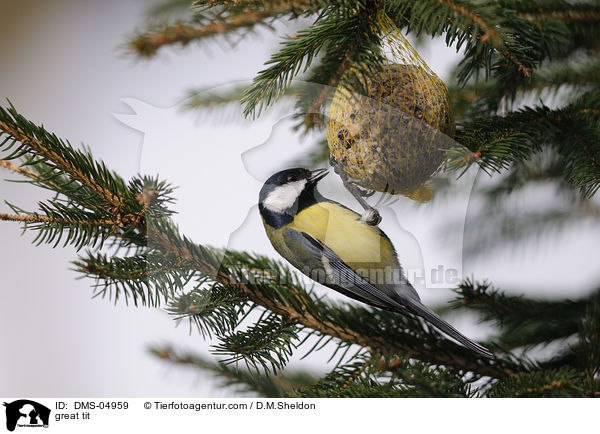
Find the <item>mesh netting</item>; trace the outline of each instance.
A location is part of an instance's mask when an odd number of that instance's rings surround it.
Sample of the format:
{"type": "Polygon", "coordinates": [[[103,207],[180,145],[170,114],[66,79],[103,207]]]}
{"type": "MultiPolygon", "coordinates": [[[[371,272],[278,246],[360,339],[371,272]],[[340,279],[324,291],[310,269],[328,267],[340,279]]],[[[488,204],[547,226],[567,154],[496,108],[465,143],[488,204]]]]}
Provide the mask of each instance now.
{"type": "Polygon", "coordinates": [[[431,193],[424,185],[439,167],[444,158],[443,149],[447,148],[455,129],[447,87],[427,65],[396,27],[386,17],[380,22],[387,31],[382,39],[387,61],[382,70],[374,79],[366,80],[367,95],[358,95],[340,86],[336,91],[330,109],[327,127],[327,136],[330,152],[330,161],[338,173],[342,172],[350,182],[365,188],[395,194],[403,194],[421,201],[429,200],[431,193]]]}

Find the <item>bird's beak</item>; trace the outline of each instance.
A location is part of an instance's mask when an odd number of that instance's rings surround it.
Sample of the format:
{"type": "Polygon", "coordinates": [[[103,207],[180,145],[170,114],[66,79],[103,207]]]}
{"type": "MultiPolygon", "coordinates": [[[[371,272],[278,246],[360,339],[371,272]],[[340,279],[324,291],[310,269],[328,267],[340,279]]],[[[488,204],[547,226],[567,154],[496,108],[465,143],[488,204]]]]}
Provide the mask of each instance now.
{"type": "Polygon", "coordinates": [[[311,175],[309,179],[310,184],[316,184],[328,174],[328,169],[323,168],[321,169],[317,169],[313,171],[311,171],[311,175]]]}

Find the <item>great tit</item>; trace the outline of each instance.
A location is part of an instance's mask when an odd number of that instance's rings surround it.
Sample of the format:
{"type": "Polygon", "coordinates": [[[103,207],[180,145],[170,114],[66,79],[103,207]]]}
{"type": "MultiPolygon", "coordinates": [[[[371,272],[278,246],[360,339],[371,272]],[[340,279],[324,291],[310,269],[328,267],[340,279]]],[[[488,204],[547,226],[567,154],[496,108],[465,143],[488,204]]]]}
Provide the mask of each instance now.
{"type": "Polygon", "coordinates": [[[394,246],[384,232],[377,227],[362,220],[360,215],[339,203],[327,199],[320,195],[316,188],[318,182],[328,174],[327,169],[308,170],[303,168],[293,168],[274,173],[264,184],[259,195],[259,209],[267,235],[275,250],[295,267],[312,279],[349,297],[378,308],[405,314],[412,314],[420,316],[463,345],[488,358],[493,358],[492,353],[484,347],[470,340],[420,302],[419,296],[411,284],[404,278],[394,246]]]}

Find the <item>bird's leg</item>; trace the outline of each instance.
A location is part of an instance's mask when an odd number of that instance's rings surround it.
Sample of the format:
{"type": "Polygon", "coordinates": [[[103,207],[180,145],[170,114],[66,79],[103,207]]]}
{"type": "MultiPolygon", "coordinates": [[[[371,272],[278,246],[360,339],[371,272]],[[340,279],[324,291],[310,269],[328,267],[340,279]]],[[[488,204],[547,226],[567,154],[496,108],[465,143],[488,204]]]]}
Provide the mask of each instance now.
{"type": "Polygon", "coordinates": [[[370,225],[375,226],[379,224],[382,220],[381,216],[377,210],[369,205],[369,203],[364,199],[363,195],[357,186],[349,181],[347,175],[340,170],[338,174],[339,174],[341,178],[346,189],[350,192],[363,208],[364,212],[362,215],[360,220],[370,225]]]}

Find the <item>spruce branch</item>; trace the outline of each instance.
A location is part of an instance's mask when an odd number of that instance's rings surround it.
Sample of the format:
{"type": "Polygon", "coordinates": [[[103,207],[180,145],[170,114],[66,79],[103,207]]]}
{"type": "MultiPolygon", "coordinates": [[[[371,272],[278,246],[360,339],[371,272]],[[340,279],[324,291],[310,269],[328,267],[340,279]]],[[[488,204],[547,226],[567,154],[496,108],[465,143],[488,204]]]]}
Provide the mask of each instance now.
{"type": "Polygon", "coordinates": [[[493,385],[486,395],[490,397],[564,397],[583,397],[588,396],[587,391],[588,388],[584,380],[579,377],[575,371],[568,369],[562,369],[560,370],[546,370],[520,374],[493,385]]]}
{"type": "Polygon", "coordinates": [[[596,291],[589,296],[579,300],[572,300],[568,299],[559,301],[536,300],[520,296],[510,296],[503,293],[486,282],[475,282],[470,279],[466,279],[458,286],[457,294],[461,297],[451,304],[453,308],[466,307],[477,311],[482,314],[485,320],[494,322],[499,326],[500,334],[496,340],[498,348],[508,350],[519,347],[546,344],[554,340],[563,339],[580,333],[581,327],[581,318],[585,318],[588,310],[600,300],[600,292],[596,291]]]}
{"type": "Polygon", "coordinates": [[[183,288],[192,279],[193,274],[179,263],[170,261],[169,259],[157,254],[149,253],[121,258],[114,256],[110,257],[99,253],[87,252],[86,256],[80,256],[79,260],[72,262],[76,266],[75,270],[84,276],[96,279],[94,287],[94,296],[108,297],[116,302],[121,298],[125,298],[126,304],[131,298],[135,306],[139,304],[152,307],[161,305],[161,298],[165,303],[172,299],[177,288],[183,288]]]}
{"type": "Polygon", "coordinates": [[[562,0],[551,0],[543,2],[539,2],[531,0],[504,0],[500,3],[506,7],[510,7],[517,10],[521,16],[534,21],[539,22],[547,18],[556,18],[560,20],[571,24],[576,23],[597,23],[600,19],[600,9],[596,2],[569,2],[562,0]]]}
{"type": "Polygon", "coordinates": [[[225,387],[234,387],[243,392],[254,392],[264,397],[277,398],[286,397],[295,390],[315,383],[317,380],[313,374],[300,371],[291,371],[280,372],[276,375],[257,374],[243,369],[234,368],[219,362],[213,362],[193,353],[174,349],[170,346],[150,347],[150,352],[160,359],[171,364],[188,366],[203,372],[209,372],[225,387]]]}
{"type": "MultiPolygon", "coordinates": [[[[46,221],[25,226],[39,231],[37,241],[58,244],[66,231],[65,244],[73,244],[79,249],[83,247],[102,246],[106,241],[118,239],[119,247],[142,246],[147,245],[146,234],[146,217],[159,218],[169,217],[173,213],[167,208],[173,201],[171,194],[173,190],[168,184],[151,177],[135,178],[128,183],[100,162],[96,161],[89,152],[73,149],[68,142],[62,140],[21,116],[11,105],[8,109],[0,108],[0,150],[10,153],[2,159],[2,166],[27,177],[31,184],[52,190],[58,194],[54,199],[39,203],[41,213],[46,221]],[[96,225],[85,222],[105,223],[96,225]],[[20,165],[9,162],[19,161],[20,165]]],[[[15,209],[18,214],[34,214],[15,209]]]]}
{"type": "Polygon", "coordinates": [[[207,109],[232,103],[239,103],[240,100],[246,87],[245,85],[239,85],[220,92],[216,92],[203,89],[199,89],[189,90],[185,98],[185,107],[191,109],[199,109],[197,108],[207,109]]]}
{"type": "MultiPolygon", "coordinates": [[[[347,71],[352,64],[352,58],[358,48],[358,44],[350,44],[347,50],[340,50],[343,55],[341,60],[332,55],[327,56],[329,63],[333,61],[338,66],[333,68],[328,68],[327,63],[324,62],[316,68],[310,80],[312,82],[326,84],[320,88],[316,96],[313,96],[308,93],[298,100],[298,107],[302,113],[306,113],[303,122],[304,126],[307,130],[315,127],[323,127],[323,121],[319,116],[322,107],[333,93],[335,87],[347,71]]],[[[341,53],[338,46],[338,54],[341,53]]]]}
{"type": "Polygon", "coordinates": [[[456,41],[459,49],[468,38],[478,39],[484,42],[488,42],[498,49],[503,45],[502,35],[498,28],[499,18],[497,6],[490,2],[481,2],[477,6],[465,0],[429,0],[418,2],[412,2],[404,0],[390,2],[387,6],[387,13],[398,23],[400,28],[409,25],[410,29],[418,34],[426,33],[436,36],[441,34],[448,30],[447,43],[451,44],[456,41]]]}
{"type": "Polygon", "coordinates": [[[579,344],[573,351],[579,360],[578,367],[583,369],[583,371],[590,382],[595,382],[600,372],[600,356],[597,349],[600,348],[600,295],[592,298],[586,304],[586,311],[584,316],[582,316],[579,335],[580,339],[579,344]]]}
{"type": "Polygon", "coordinates": [[[378,370],[390,372],[393,381],[398,381],[407,386],[412,386],[408,389],[414,397],[471,397],[476,396],[474,391],[471,386],[471,382],[482,379],[478,376],[475,376],[469,380],[462,372],[449,369],[444,367],[434,366],[414,360],[399,358],[395,358],[389,361],[383,358],[379,361],[378,370]]]}
{"type": "Polygon", "coordinates": [[[275,372],[284,368],[296,347],[299,340],[295,323],[287,321],[274,314],[264,314],[257,322],[244,331],[236,331],[228,335],[218,336],[219,343],[214,345],[213,353],[227,357],[220,361],[226,365],[244,362],[247,369],[260,373],[259,366],[264,373],[275,372]]]}
{"type": "Polygon", "coordinates": [[[344,17],[334,16],[329,16],[318,21],[308,28],[300,31],[295,35],[282,43],[282,48],[267,61],[265,65],[272,65],[258,73],[252,84],[245,93],[242,102],[245,106],[244,115],[258,115],[265,108],[284,94],[292,79],[301,71],[306,72],[312,62],[329,40],[338,42],[340,40],[356,40],[356,32],[361,30],[358,15],[349,20],[344,17]]]}
{"type": "Polygon", "coordinates": [[[572,103],[585,92],[591,90],[600,80],[600,62],[596,57],[579,55],[567,59],[551,62],[534,70],[531,80],[516,83],[514,87],[507,87],[505,82],[500,79],[492,78],[484,83],[469,83],[463,87],[451,86],[449,90],[453,103],[455,114],[465,116],[485,116],[498,113],[500,102],[511,104],[518,98],[544,97],[556,95],[559,90],[567,89],[569,93],[561,92],[561,105],[572,103]]]}
{"type": "MultiPolygon", "coordinates": [[[[163,361],[211,372],[226,384],[267,396],[413,397],[420,396],[565,397],[600,396],[600,329],[598,291],[582,299],[553,301],[508,295],[484,283],[465,281],[458,287],[460,298],[449,307],[469,309],[497,327],[498,334],[490,340],[499,357],[494,360],[483,359],[452,342],[419,318],[319,298],[310,286],[285,264],[259,255],[216,248],[193,242],[182,234],[172,220],[173,188],[157,178],[139,176],[127,182],[86,151],[79,150],[23,117],[11,106],[0,113],[0,167],[24,177],[24,182],[55,192],[55,197],[40,202],[36,213],[8,204],[12,211],[0,213],[0,221],[13,221],[38,232],[34,243],[68,244],[88,250],[73,263],[80,276],[94,278],[94,295],[146,306],[162,306],[177,320],[186,320],[204,337],[217,339],[212,351],[222,359],[216,362],[168,347],[152,349],[163,361]],[[329,348],[336,368],[320,381],[308,375],[282,372],[294,352],[301,351],[306,355],[329,348]],[[559,343],[562,347],[547,360],[531,361],[529,348],[559,343]]],[[[380,17],[387,16],[396,26],[418,35],[445,36],[446,43],[465,52],[456,73],[462,118],[456,138],[465,148],[448,150],[447,170],[461,170],[477,164],[487,173],[506,172],[500,183],[486,190],[490,213],[509,194],[539,180],[555,182],[581,210],[576,217],[600,215],[589,199],[600,189],[600,65],[597,61],[600,9],[596,2],[517,0],[391,0],[386,2],[351,0],[206,0],[195,2],[195,17],[140,32],[129,46],[141,56],[151,56],[164,45],[180,45],[268,26],[277,20],[311,17],[314,23],[287,40],[242,95],[240,87],[219,94],[207,92],[190,102],[199,107],[213,107],[242,99],[246,115],[255,115],[283,95],[293,95],[306,128],[321,126],[320,114],[332,90],[341,85],[357,92],[384,63],[380,17]],[[558,90],[569,90],[558,107],[548,102],[531,107],[506,108],[520,97],[559,95],[558,90]],[[292,79],[301,75],[316,86],[291,86],[292,79]],[[536,158],[549,157],[547,164],[536,166],[536,158]]],[[[565,220],[565,212],[525,215],[525,226],[536,226],[538,231],[565,220]]],[[[482,216],[491,226],[497,222],[489,214],[482,216]]],[[[168,0],[169,7],[182,5],[182,0],[168,0]]]]}
{"type": "Polygon", "coordinates": [[[118,209],[122,208],[122,200],[109,184],[111,179],[108,175],[106,167],[101,165],[94,167],[94,161],[81,153],[73,152],[71,156],[80,158],[79,162],[84,163],[79,167],[60,153],[64,150],[72,152],[71,148],[60,142],[55,136],[47,135],[45,131],[31,123],[16,113],[14,109],[8,112],[3,109],[0,113],[0,130],[10,138],[22,144],[8,159],[19,157],[27,152],[32,152],[46,160],[52,161],[57,167],[71,176],[73,180],[77,181],[97,195],[108,205],[118,209]],[[42,137],[48,140],[44,144],[42,137]]]}
{"type": "Polygon", "coordinates": [[[506,62],[512,65],[512,74],[518,77],[529,77],[535,64],[531,56],[531,38],[524,39],[525,34],[521,26],[518,39],[515,34],[515,26],[524,24],[525,19],[520,20],[509,11],[500,9],[497,3],[485,1],[475,5],[468,1],[456,0],[427,0],[416,2],[405,0],[393,1],[386,8],[386,13],[399,28],[407,27],[418,36],[424,34],[436,37],[445,34],[446,45],[455,44],[457,51],[464,47],[465,57],[461,62],[457,73],[458,83],[462,85],[474,74],[478,75],[483,70],[487,77],[497,63],[506,62]]]}
{"type": "Polygon", "coordinates": [[[475,196],[483,201],[476,218],[479,221],[485,221],[487,225],[472,225],[463,247],[463,257],[474,257],[489,253],[490,248],[509,248],[527,241],[538,241],[549,233],[563,231],[580,224],[596,224],[600,219],[600,207],[592,200],[583,199],[578,191],[565,182],[563,173],[564,163],[562,157],[550,151],[534,155],[529,160],[517,162],[506,172],[496,178],[494,183],[480,189],[475,196]],[[532,185],[543,186],[554,190],[557,203],[542,207],[533,207],[525,206],[506,212],[505,201],[528,196],[527,190],[532,185]]]}
{"type": "Polygon", "coordinates": [[[37,181],[39,186],[55,191],[60,191],[60,186],[52,181],[24,167],[19,166],[14,164],[9,161],[4,160],[0,160],[0,166],[5,168],[13,172],[24,176],[34,181],[37,181]]]}
{"type": "Polygon", "coordinates": [[[211,338],[215,335],[221,335],[230,334],[252,310],[254,306],[249,306],[248,299],[231,288],[225,288],[221,285],[212,283],[205,277],[198,277],[193,289],[177,295],[169,301],[166,311],[174,316],[176,320],[188,319],[198,330],[204,339],[211,338]]]}
{"type": "Polygon", "coordinates": [[[474,395],[469,383],[464,377],[442,367],[435,366],[409,359],[396,359],[391,362],[377,353],[371,353],[367,351],[359,354],[343,365],[337,367],[317,383],[311,386],[298,389],[290,395],[296,397],[370,397],[374,396],[383,397],[469,397],[474,395]]]}
{"type": "MultiPolygon", "coordinates": [[[[29,142],[28,134],[35,130],[37,135],[35,149],[25,148],[33,156],[43,156],[47,163],[58,170],[73,182],[81,182],[85,192],[80,205],[93,204],[92,214],[107,213],[119,222],[119,233],[108,232],[101,235],[102,239],[114,239],[121,248],[132,244],[161,255],[181,269],[207,278],[225,289],[244,296],[248,301],[277,316],[282,324],[295,325],[336,341],[370,348],[380,353],[393,352],[460,368],[495,377],[506,376],[519,367],[507,362],[475,358],[469,351],[444,338],[418,320],[389,313],[350,306],[335,306],[315,298],[288,269],[269,259],[215,249],[196,244],[180,234],[169,218],[171,211],[166,207],[172,201],[168,193],[172,190],[166,183],[150,178],[136,178],[127,185],[87,154],[80,154],[54,136],[26,121],[13,110],[12,120],[27,127],[18,132],[25,141],[24,148],[29,142]],[[264,273],[265,268],[276,270],[272,277],[264,273]],[[74,171],[75,160],[82,163],[74,171]],[[99,168],[101,173],[89,173],[99,168]],[[122,204],[118,209],[111,205],[122,204]],[[365,323],[365,316],[371,319],[365,323]]],[[[153,285],[154,297],[148,295],[148,287],[143,284],[143,292],[130,287],[130,294],[139,294],[142,304],[158,299],[157,290],[153,285]]],[[[85,273],[92,271],[89,258],[80,262],[81,270],[85,273]]],[[[232,342],[242,349],[243,335],[238,335],[240,342],[232,342]]],[[[106,277],[96,269],[93,274],[100,278],[106,277]]],[[[115,267],[122,270],[126,265],[126,261],[115,267]]],[[[15,128],[10,128],[9,132],[15,134],[15,128]]],[[[73,193],[73,201],[79,197],[73,193]]]]}
{"type": "Polygon", "coordinates": [[[600,132],[594,112],[598,105],[597,92],[593,91],[585,95],[579,100],[562,109],[552,110],[547,107],[525,108],[502,117],[498,116],[478,119],[465,124],[457,130],[455,139],[465,147],[449,150],[445,168],[450,171],[465,170],[472,164],[476,164],[487,173],[500,172],[546,148],[554,149],[561,158],[563,165],[563,178],[574,188],[578,188],[584,198],[592,197],[600,186],[600,149],[597,144],[600,132]]]}
{"type": "Polygon", "coordinates": [[[569,59],[558,62],[552,62],[548,66],[538,69],[533,76],[529,86],[522,85],[517,90],[522,92],[527,91],[540,91],[544,89],[556,89],[563,85],[578,86],[582,86],[588,89],[592,87],[600,81],[600,60],[596,58],[585,56],[578,56],[573,59],[569,59]]]}
{"type": "Polygon", "coordinates": [[[101,221],[85,220],[77,220],[53,218],[36,214],[18,215],[13,215],[2,213],[0,213],[0,220],[27,223],[57,224],[64,226],[114,226],[116,222],[108,220],[101,221]]]}
{"type": "MultiPolygon", "coordinates": [[[[331,372],[317,383],[311,386],[302,388],[292,393],[292,397],[368,397],[372,396],[373,391],[379,384],[375,375],[376,373],[373,365],[375,360],[371,353],[367,351],[356,356],[350,361],[342,365],[338,366],[331,372]]],[[[384,388],[386,394],[392,395],[398,392],[397,388],[389,382],[384,388]]]]}
{"type": "Polygon", "coordinates": [[[147,13],[148,17],[153,18],[159,19],[163,19],[168,18],[174,16],[187,15],[192,12],[192,2],[189,0],[160,0],[150,7],[147,13]]]}
{"type": "Polygon", "coordinates": [[[131,38],[128,44],[128,48],[139,56],[149,58],[155,55],[161,47],[172,45],[176,45],[187,46],[190,42],[203,39],[211,36],[222,35],[244,28],[250,28],[261,23],[266,18],[273,15],[269,12],[259,12],[255,12],[233,17],[216,22],[212,22],[203,26],[199,27],[193,24],[181,22],[175,24],[158,26],[150,29],[131,38]]]}
{"type": "Polygon", "coordinates": [[[26,212],[14,205],[8,204],[16,214],[0,214],[0,220],[22,222],[25,230],[30,229],[38,232],[33,242],[38,245],[43,243],[52,244],[56,247],[63,241],[63,246],[72,245],[78,250],[85,246],[97,246],[101,247],[104,241],[113,234],[121,232],[119,224],[113,220],[97,220],[95,215],[74,207],[63,204],[56,200],[52,200],[47,203],[38,202],[40,209],[45,215],[26,212]]]}
{"type": "Polygon", "coordinates": [[[324,44],[325,53],[307,78],[308,82],[317,84],[314,86],[306,86],[302,88],[296,105],[299,112],[304,114],[303,125],[306,130],[316,127],[323,127],[323,119],[321,115],[321,109],[332,96],[335,90],[340,86],[354,92],[367,94],[366,78],[374,76],[375,72],[380,72],[385,62],[385,58],[381,49],[380,38],[384,31],[381,19],[376,10],[367,9],[353,17],[356,28],[353,32],[349,28],[347,37],[333,39],[324,44]]]}
{"type": "Polygon", "coordinates": [[[250,31],[257,26],[271,26],[266,20],[272,21],[288,16],[296,18],[300,15],[306,15],[317,12],[321,7],[326,7],[327,2],[320,2],[313,0],[280,0],[276,1],[199,1],[194,3],[195,15],[193,20],[184,21],[152,27],[131,37],[128,46],[129,50],[141,57],[153,57],[161,47],[173,45],[185,46],[192,42],[206,39],[210,37],[219,36],[242,30],[250,31]]]}

